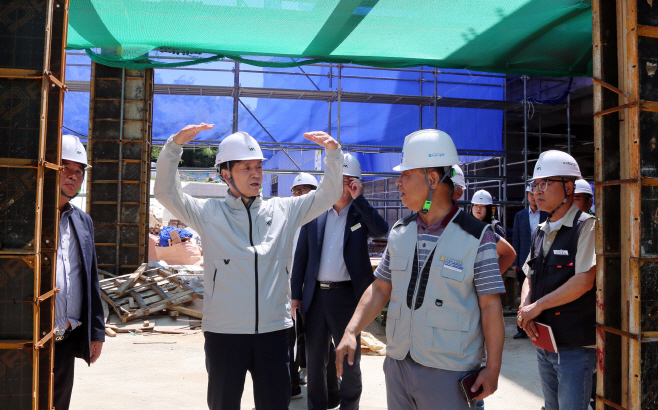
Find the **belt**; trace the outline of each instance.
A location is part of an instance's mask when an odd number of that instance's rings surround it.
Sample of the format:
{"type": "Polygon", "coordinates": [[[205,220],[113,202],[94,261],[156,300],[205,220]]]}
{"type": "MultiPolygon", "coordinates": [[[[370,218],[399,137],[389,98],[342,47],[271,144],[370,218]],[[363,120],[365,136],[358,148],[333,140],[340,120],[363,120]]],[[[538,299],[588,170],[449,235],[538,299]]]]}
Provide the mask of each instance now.
{"type": "Polygon", "coordinates": [[[71,328],[69,328],[61,335],[59,335],[55,336],[55,342],[58,342],[66,340],[70,335],[71,333],[71,328]]]}
{"type": "Polygon", "coordinates": [[[315,286],[325,290],[330,289],[339,289],[347,287],[352,286],[352,281],[329,282],[325,282],[317,281],[315,286]]]}

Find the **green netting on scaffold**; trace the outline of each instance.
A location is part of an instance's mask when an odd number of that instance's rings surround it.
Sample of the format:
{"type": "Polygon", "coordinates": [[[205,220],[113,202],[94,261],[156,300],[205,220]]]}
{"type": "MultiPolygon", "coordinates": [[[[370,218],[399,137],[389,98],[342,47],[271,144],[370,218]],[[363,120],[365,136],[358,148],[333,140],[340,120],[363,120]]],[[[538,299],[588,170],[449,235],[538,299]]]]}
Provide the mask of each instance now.
{"type": "Polygon", "coordinates": [[[321,62],[348,63],[379,67],[397,67],[428,66],[490,72],[559,76],[591,76],[592,48],[592,17],[590,1],[578,0],[207,0],[70,0],[68,42],[68,49],[85,49],[94,61],[111,66],[135,69],[196,64],[228,58],[258,66],[287,67],[321,62]]]}

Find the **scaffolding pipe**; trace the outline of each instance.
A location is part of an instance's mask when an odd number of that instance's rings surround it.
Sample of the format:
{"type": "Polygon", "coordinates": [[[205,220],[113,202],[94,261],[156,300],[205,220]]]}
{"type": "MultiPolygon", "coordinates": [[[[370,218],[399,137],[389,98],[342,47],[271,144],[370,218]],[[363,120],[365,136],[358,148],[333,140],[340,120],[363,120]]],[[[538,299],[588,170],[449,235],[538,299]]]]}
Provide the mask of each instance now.
{"type": "MultiPolygon", "coordinates": [[[[422,109],[423,111],[423,105],[418,105],[419,111],[419,130],[423,129],[423,114],[422,109]]],[[[419,82],[419,95],[422,96],[423,94],[423,88],[422,90],[423,83],[423,79],[422,77],[423,73],[419,73],[418,84],[419,82]]]]}
{"type": "MultiPolygon", "coordinates": [[[[503,112],[503,146],[507,148],[507,112],[505,109],[503,112]]],[[[506,152],[503,156],[503,170],[502,175],[507,176],[507,156],[506,152]]],[[[503,182],[503,191],[502,195],[505,200],[508,199],[507,195],[507,191],[508,183],[506,179],[503,182]]],[[[507,206],[503,204],[503,225],[506,231],[507,210],[507,206]]],[[[504,80],[503,96],[503,100],[506,101],[507,99],[507,79],[504,80]]]]}
{"type": "Polygon", "coordinates": [[[239,88],[239,73],[240,69],[239,66],[240,62],[235,62],[234,71],[234,76],[233,107],[233,123],[232,132],[235,133],[238,131],[238,110],[239,88]]]}
{"type": "Polygon", "coordinates": [[[242,105],[258,124],[267,134],[273,141],[285,154],[290,160],[298,169],[299,170],[301,170],[301,167],[297,164],[283,147],[276,140],[266,128],[242,101],[242,100],[238,98],[239,103],[242,105]]]}
{"type": "Polygon", "coordinates": [[[567,113],[567,150],[568,154],[571,154],[571,136],[570,115],[570,91],[567,95],[567,109],[566,107],[567,113]]]}
{"type": "MultiPolygon", "coordinates": [[[[332,102],[330,99],[328,102],[328,128],[327,132],[330,136],[331,135],[332,129],[332,102]]],[[[333,64],[329,66],[330,71],[329,72],[329,90],[333,90],[332,82],[333,84],[333,64]]]]}
{"type": "Polygon", "coordinates": [[[437,104],[438,96],[438,78],[437,80],[438,75],[438,71],[436,68],[433,70],[434,78],[434,129],[437,129],[438,125],[438,114],[437,110],[438,108],[437,104]]]}
{"type": "Polygon", "coordinates": [[[528,134],[527,113],[528,109],[527,104],[528,104],[527,95],[527,78],[528,78],[525,74],[523,77],[523,105],[524,127],[523,125],[524,133],[524,147],[523,151],[524,155],[524,181],[528,181],[528,134]]]}
{"type": "Polygon", "coordinates": [[[342,64],[338,64],[338,85],[337,108],[337,140],[340,144],[340,137],[341,115],[341,106],[342,84],[342,64]]]}
{"type": "Polygon", "coordinates": [[[542,148],[542,118],[541,113],[538,117],[538,122],[539,122],[538,126],[539,142],[539,151],[541,154],[542,148]]]}

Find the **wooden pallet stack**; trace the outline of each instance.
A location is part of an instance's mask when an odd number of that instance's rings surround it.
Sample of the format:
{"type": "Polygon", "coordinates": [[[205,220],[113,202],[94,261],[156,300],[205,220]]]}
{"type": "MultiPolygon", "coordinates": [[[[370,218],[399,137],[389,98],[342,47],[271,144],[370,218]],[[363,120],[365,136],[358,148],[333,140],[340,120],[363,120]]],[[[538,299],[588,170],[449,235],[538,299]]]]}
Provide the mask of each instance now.
{"type": "Polygon", "coordinates": [[[167,309],[168,310],[177,311],[200,318],[202,314],[197,311],[181,306],[198,298],[202,298],[202,295],[195,294],[177,275],[173,274],[162,268],[148,268],[145,262],[133,273],[101,280],[100,285],[102,297],[117,314],[123,323],[157,312],[167,309]]]}

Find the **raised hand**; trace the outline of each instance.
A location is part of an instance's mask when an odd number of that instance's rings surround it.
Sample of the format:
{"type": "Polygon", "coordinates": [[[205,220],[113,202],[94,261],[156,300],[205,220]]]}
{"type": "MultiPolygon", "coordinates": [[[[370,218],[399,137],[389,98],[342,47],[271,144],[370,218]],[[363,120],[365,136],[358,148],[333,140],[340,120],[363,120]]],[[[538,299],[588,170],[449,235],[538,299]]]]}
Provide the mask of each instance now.
{"type": "Polygon", "coordinates": [[[304,137],[308,140],[316,143],[329,150],[334,150],[339,147],[339,143],[332,137],[328,134],[322,131],[314,131],[310,132],[304,133],[304,137]]]}
{"type": "Polygon", "coordinates": [[[213,128],[215,124],[208,124],[203,123],[196,125],[188,125],[179,131],[173,138],[174,142],[180,145],[186,144],[194,139],[198,133],[202,131],[209,130],[213,128]]]}
{"type": "Polygon", "coordinates": [[[348,189],[353,199],[355,199],[363,193],[364,189],[362,184],[360,180],[355,178],[350,178],[350,182],[347,186],[348,189]]]}

